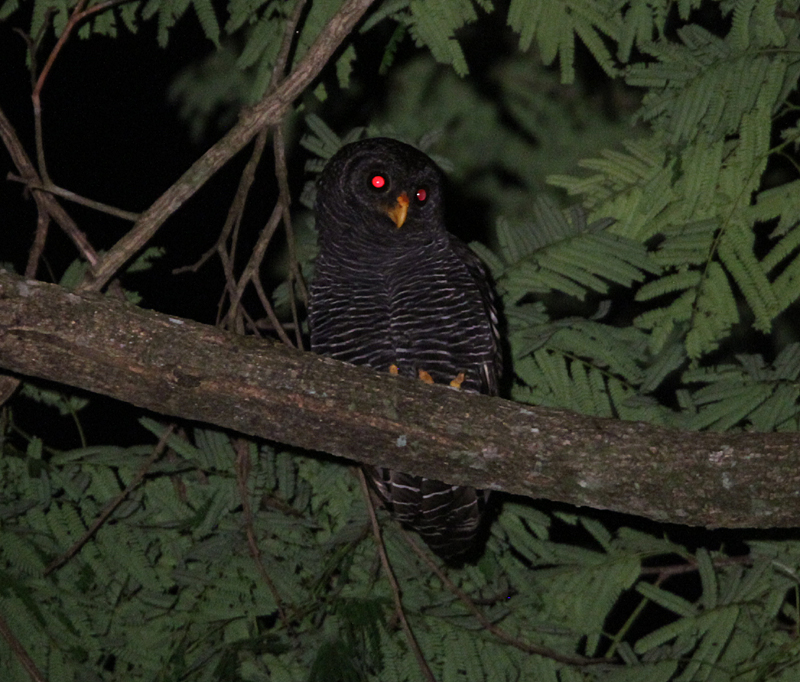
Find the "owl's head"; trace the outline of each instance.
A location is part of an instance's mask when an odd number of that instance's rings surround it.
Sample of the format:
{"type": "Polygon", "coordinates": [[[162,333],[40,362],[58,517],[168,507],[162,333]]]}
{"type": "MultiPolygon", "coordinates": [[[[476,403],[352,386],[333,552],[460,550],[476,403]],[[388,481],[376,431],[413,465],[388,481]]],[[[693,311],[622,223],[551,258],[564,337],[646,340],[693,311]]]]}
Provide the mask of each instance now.
{"type": "Polygon", "coordinates": [[[371,138],[346,145],[331,158],[320,177],[316,202],[317,224],[321,237],[358,236],[368,241],[383,240],[396,243],[410,237],[444,230],[441,190],[442,172],[428,156],[411,146],[389,138],[371,138]]]}

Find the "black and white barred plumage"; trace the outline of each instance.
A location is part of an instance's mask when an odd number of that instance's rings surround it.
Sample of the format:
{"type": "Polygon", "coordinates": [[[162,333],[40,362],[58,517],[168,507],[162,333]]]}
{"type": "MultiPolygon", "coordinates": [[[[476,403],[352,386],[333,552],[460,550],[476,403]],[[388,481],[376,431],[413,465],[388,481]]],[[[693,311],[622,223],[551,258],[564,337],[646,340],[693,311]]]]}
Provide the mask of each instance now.
{"type": "MultiPolygon", "coordinates": [[[[446,385],[454,380],[464,390],[496,395],[500,363],[496,320],[490,287],[481,261],[445,228],[441,193],[442,173],[429,157],[410,146],[390,139],[374,138],[346,145],[329,161],[319,181],[316,206],[320,248],[310,300],[311,343],[313,351],[348,362],[410,377],[429,378],[446,385]]],[[[468,551],[480,523],[482,495],[477,490],[370,466],[368,470],[380,494],[398,520],[415,529],[435,552],[448,559],[468,551]]]]}

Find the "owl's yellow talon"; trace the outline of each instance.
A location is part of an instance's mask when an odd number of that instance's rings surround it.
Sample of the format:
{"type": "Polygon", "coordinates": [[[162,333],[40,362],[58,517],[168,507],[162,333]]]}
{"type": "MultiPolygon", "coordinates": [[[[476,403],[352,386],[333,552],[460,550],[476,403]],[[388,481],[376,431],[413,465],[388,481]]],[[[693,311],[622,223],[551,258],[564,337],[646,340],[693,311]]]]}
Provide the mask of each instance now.
{"type": "Polygon", "coordinates": [[[449,385],[454,388],[459,389],[461,388],[461,384],[465,381],[465,372],[460,372],[450,383],[449,385]]]}
{"type": "Polygon", "coordinates": [[[434,381],[430,374],[424,370],[418,370],[418,374],[419,378],[424,382],[433,385],[434,381]]]}
{"type": "Polygon", "coordinates": [[[391,364],[388,370],[390,374],[394,375],[398,375],[399,373],[399,369],[397,365],[395,364],[391,364]]]}

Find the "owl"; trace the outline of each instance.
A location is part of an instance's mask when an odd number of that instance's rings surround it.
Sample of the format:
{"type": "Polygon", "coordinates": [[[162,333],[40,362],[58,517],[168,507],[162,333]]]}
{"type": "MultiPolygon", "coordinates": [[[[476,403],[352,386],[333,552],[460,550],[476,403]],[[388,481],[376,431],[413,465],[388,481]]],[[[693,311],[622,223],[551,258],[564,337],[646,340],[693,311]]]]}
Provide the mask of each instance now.
{"type": "MultiPolygon", "coordinates": [[[[309,320],[313,352],[377,370],[491,395],[497,395],[501,356],[492,291],[484,266],[474,253],[446,229],[443,208],[443,173],[428,156],[409,145],[387,138],[371,138],[348,144],[331,158],[319,179],[315,209],[320,249],[310,293],[309,320]]],[[[480,525],[484,495],[470,487],[458,486],[381,467],[364,467],[382,500],[397,520],[419,533],[433,551],[446,560],[456,560],[471,548],[480,525]]]]}

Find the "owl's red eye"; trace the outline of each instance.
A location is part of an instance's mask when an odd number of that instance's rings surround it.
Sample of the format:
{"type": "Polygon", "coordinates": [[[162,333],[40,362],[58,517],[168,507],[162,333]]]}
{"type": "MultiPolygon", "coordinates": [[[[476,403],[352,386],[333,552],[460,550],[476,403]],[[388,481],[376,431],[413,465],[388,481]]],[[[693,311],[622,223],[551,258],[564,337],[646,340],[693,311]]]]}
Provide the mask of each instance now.
{"type": "Polygon", "coordinates": [[[383,188],[386,183],[386,179],[380,175],[376,175],[371,178],[371,184],[374,188],[379,189],[383,188]]]}
{"type": "Polygon", "coordinates": [[[422,203],[426,200],[427,196],[427,193],[425,189],[421,188],[417,190],[416,195],[415,195],[418,202],[422,203]]]}

